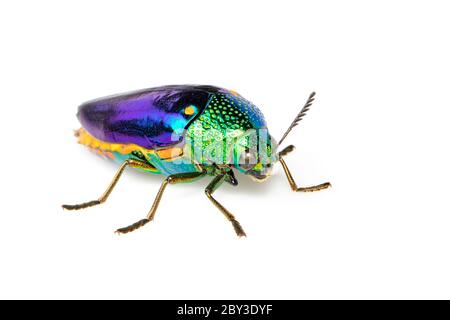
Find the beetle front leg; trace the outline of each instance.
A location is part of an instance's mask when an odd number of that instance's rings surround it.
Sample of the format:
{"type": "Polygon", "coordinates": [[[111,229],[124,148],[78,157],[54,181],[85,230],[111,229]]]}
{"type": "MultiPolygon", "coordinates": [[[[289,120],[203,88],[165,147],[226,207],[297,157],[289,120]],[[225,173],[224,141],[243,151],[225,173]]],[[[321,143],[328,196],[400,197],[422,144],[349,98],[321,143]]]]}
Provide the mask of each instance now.
{"type": "Polygon", "coordinates": [[[294,146],[290,145],[278,153],[279,159],[287,178],[292,190],[295,192],[310,192],[319,191],[331,187],[331,184],[328,182],[313,186],[307,187],[297,187],[297,185],[287,165],[282,157],[286,155],[294,150],[294,146]]]}
{"type": "Polygon", "coordinates": [[[163,181],[154,201],[152,206],[146,218],[142,219],[137,222],[130,225],[126,227],[117,229],[115,233],[123,234],[131,232],[145,225],[149,222],[153,220],[157,209],[159,205],[160,201],[165,189],[168,184],[174,184],[186,182],[191,182],[196,180],[206,175],[206,171],[199,172],[195,172],[175,174],[169,176],[163,181]]]}
{"type": "Polygon", "coordinates": [[[246,235],[243,229],[240,224],[231,213],[216,200],[212,195],[215,190],[220,186],[225,179],[226,175],[226,173],[225,173],[215,177],[211,182],[205,189],[205,193],[209,199],[224,215],[232,224],[236,233],[239,237],[246,236],[246,235]]]}
{"type": "Polygon", "coordinates": [[[111,182],[107,189],[99,199],[79,204],[71,205],[62,205],[63,208],[67,210],[77,210],[86,208],[101,204],[106,201],[116,185],[118,181],[122,175],[126,167],[129,166],[136,168],[149,169],[154,169],[153,167],[146,163],[142,161],[132,159],[128,159],[122,163],[111,182]]]}

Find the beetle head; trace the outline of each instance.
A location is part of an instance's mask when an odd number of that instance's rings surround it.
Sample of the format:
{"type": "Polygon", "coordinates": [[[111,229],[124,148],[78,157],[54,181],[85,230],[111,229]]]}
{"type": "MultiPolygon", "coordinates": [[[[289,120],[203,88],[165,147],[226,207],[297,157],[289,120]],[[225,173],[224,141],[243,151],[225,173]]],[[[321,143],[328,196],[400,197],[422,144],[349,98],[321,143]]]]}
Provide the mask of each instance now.
{"type": "Polygon", "coordinates": [[[267,179],[271,174],[274,163],[278,160],[278,156],[276,152],[277,146],[276,140],[269,135],[267,129],[259,129],[239,137],[234,145],[233,159],[234,167],[243,173],[248,175],[256,181],[261,182],[267,179]]]}

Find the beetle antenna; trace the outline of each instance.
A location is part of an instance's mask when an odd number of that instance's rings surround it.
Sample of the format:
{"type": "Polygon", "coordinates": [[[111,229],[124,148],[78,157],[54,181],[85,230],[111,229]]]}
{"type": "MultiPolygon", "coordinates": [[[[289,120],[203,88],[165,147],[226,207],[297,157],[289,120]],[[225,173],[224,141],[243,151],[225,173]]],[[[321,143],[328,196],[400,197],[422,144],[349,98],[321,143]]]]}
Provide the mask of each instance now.
{"type": "Polygon", "coordinates": [[[303,107],[300,112],[296,117],[287,130],[283,136],[278,143],[278,145],[280,145],[294,127],[298,125],[298,124],[306,114],[313,102],[315,98],[315,92],[312,92],[309,96],[307,101],[303,107]]]}

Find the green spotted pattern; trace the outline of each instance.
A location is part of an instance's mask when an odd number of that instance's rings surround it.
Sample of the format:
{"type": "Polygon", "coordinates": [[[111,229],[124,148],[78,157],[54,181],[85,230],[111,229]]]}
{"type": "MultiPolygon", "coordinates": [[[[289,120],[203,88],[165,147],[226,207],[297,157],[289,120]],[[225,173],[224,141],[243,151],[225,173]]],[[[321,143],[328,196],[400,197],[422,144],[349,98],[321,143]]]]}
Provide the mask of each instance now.
{"type": "MultiPolygon", "coordinates": [[[[208,106],[203,112],[189,127],[187,133],[187,137],[192,141],[197,142],[192,145],[193,151],[195,148],[198,156],[198,149],[204,150],[213,144],[222,143],[224,148],[228,148],[231,146],[226,144],[226,141],[232,141],[232,138],[240,136],[247,130],[253,128],[251,121],[251,111],[254,112],[253,108],[248,108],[250,103],[244,99],[240,97],[231,96],[230,99],[227,95],[221,94],[215,94],[212,98],[208,106]]],[[[225,157],[229,152],[223,152],[225,157]]],[[[205,159],[198,159],[201,163],[205,159]]]]}
{"type": "Polygon", "coordinates": [[[211,128],[219,130],[233,129],[246,130],[252,128],[247,110],[241,111],[243,108],[238,109],[238,105],[242,105],[244,101],[238,101],[241,99],[230,99],[226,96],[222,94],[215,94],[211,100],[209,105],[203,113],[198,119],[202,124],[203,129],[211,129],[211,128]]]}

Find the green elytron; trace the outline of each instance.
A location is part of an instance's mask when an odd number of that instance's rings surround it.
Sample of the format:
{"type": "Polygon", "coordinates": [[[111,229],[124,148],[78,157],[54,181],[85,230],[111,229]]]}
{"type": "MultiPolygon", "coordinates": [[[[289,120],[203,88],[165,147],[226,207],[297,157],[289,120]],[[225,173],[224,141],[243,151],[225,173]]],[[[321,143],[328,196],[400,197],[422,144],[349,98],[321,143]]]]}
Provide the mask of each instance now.
{"type": "Polygon", "coordinates": [[[212,180],[205,190],[207,196],[232,224],[238,236],[245,236],[245,232],[235,217],[211,195],[224,181],[235,186],[239,183],[234,174],[235,169],[258,181],[263,181],[270,176],[273,165],[279,160],[282,166],[293,191],[307,192],[320,190],[330,187],[329,183],[303,188],[298,188],[283,158],[295,148],[289,146],[278,152],[278,146],[303,117],[314,99],[314,93],[310,95],[307,102],[278,143],[270,135],[263,115],[257,107],[236,92],[211,86],[186,86],[168,86],[149,89],[89,101],[80,106],[78,116],[83,126],[77,133],[79,142],[101,154],[122,163],[109,187],[99,199],[76,205],[63,205],[64,209],[73,210],[85,208],[105,202],[127,166],[166,176],[159,190],[147,217],[127,227],[118,229],[117,233],[127,233],[135,230],[152,221],[166,186],[172,184],[191,182],[207,176],[213,176],[212,180]]]}

